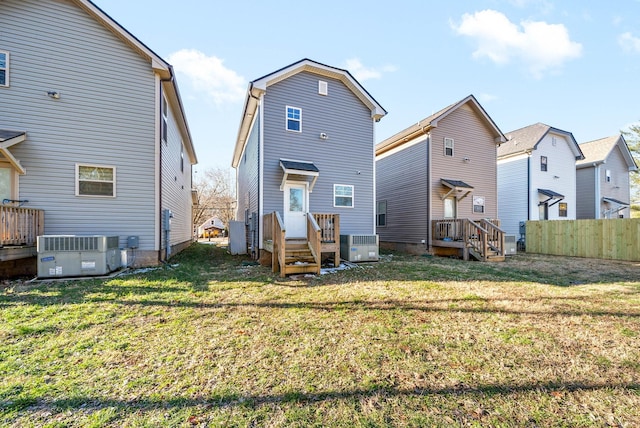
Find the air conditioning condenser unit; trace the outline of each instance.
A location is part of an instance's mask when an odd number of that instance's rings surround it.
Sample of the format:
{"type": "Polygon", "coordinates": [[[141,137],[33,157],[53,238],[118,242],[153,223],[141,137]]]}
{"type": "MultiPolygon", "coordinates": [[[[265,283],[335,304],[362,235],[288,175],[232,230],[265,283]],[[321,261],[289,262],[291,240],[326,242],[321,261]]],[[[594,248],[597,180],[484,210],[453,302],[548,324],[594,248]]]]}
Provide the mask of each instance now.
{"type": "Polygon", "coordinates": [[[121,252],[119,248],[119,236],[85,236],[63,235],[43,235],[37,237],[37,262],[38,278],[45,278],[104,275],[121,268],[121,252]]]}
{"type": "Polygon", "coordinates": [[[505,256],[514,255],[517,253],[517,244],[516,235],[506,235],[504,236],[505,242],[505,256]]]}
{"type": "Polygon", "coordinates": [[[349,235],[340,235],[340,248],[341,258],[350,262],[378,261],[379,257],[379,243],[377,235],[362,235],[353,234],[349,235]]]}

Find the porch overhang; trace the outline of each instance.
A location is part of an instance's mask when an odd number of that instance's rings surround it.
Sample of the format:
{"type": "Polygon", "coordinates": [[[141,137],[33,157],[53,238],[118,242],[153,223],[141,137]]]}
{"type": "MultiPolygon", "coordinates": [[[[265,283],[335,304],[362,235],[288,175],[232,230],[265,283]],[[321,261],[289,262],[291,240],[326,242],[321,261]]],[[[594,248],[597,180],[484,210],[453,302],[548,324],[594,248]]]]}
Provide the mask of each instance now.
{"type": "Polygon", "coordinates": [[[442,178],[440,183],[450,189],[447,193],[442,195],[441,199],[444,200],[451,196],[451,195],[455,195],[457,201],[459,201],[465,198],[470,193],[473,191],[474,187],[464,182],[459,180],[455,180],[447,179],[442,178]]]}
{"type": "Polygon", "coordinates": [[[283,192],[286,181],[290,180],[305,181],[309,183],[309,192],[312,192],[314,186],[319,176],[319,170],[312,162],[292,160],[284,159],[280,159],[280,166],[284,172],[280,188],[283,192]]]}
{"type": "Polygon", "coordinates": [[[6,130],[0,129],[0,153],[18,172],[18,173],[23,175],[26,173],[25,169],[21,166],[19,161],[13,156],[9,150],[10,147],[23,141],[26,139],[26,132],[22,131],[16,131],[6,130]]]}
{"type": "Polygon", "coordinates": [[[607,211],[612,214],[613,214],[623,210],[624,209],[629,207],[631,203],[627,203],[613,198],[606,197],[602,198],[603,203],[610,205],[612,207],[607,211]]]}
{"type": "Polygon", "coordinates": [[[566,197],[563,195],[548,189],[542,189],[538,188],[538,193],[547,197],[548,198],[543,201],[538,202],[538,206],[543,205],[551,201],[554,201],[548,206],[552,206],[558,203],[564,199],[566,197]]]}

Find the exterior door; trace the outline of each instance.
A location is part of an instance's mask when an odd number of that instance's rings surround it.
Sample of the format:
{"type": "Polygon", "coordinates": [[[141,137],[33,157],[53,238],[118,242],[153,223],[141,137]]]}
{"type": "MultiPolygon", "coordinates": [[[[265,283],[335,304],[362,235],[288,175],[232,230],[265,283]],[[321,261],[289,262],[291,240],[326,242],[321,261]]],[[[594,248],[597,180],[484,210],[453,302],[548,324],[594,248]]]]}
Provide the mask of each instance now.
{"type": "Polygon", "coordinates": [[[539,220],[548,220],[548,204],[546,203],[539,205],[539,220]]]}
{"type": "Polygon", "coordinates": [[[306,238],[307,232],[306,227],[307,223],[308,201],[308,192],[307,183],[288,182],[285,186],[284,191],[284,220],[286,231],[285,238],[306,238]]]}

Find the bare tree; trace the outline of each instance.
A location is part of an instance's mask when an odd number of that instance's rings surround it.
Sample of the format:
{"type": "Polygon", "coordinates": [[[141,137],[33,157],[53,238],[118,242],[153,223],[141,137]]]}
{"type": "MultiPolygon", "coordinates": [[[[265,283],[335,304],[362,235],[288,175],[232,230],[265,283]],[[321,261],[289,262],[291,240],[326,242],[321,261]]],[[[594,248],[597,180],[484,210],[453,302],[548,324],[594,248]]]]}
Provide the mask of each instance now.
{"type": "Polygon", "coordinates": [[[203,174],[194,176],[193,186],[197,193],[197,203],[194,207],[194,226],[198,227],[210,217],[218,217],[227,228],[230,220],[234,218],[236,202],[235,195],[235,187],[230,170],[226,170],[221,168],[206,169],[203,174]]]}
{"type": "MultiPolygon", "coordinates": [[[[623,131],[622,133],[627,143],[632,155],[635,159],[637,165],[640,167],[640,123],[638,123],[630,126],[628,131],[623,131]]],[[[640,203],[640,171],[634,171],[630,173],[631,195],[632,202],[640,203]]]]}

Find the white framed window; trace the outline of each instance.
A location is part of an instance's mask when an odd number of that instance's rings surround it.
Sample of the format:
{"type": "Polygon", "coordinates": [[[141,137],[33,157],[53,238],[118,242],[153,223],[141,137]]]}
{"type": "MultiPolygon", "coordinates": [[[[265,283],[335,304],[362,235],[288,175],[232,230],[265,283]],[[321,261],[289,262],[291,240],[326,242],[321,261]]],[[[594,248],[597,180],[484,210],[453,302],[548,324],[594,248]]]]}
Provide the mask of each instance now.
{"type": "Polygon", "coordinates": [[[4,51],[0,51],[0,87],[9,87],[9,52],[4,51]]]}
{"type": "Polygon", "coordinates": [[[15,171],[9,163],[0,162],[0,204],[4,204],[4,200],[11,200],[15,199],[16,187],[15,183],[16,177],[15,171]]]}
{"type": "Polygon", "coordinates": [[[328,83],[325,81],[318,81],[318,93],[325,96],[328,95],[328,83]]]}
{"type": "Polygon", "coordinates": [[[474,196],[473,199],[473,213],[484,213],[485,211],[485,197],[483,196],[474,196]]]}
{"type": "Polygon", "coordinates": [[[607,170],[609,169],[605,170],[605,176],[606,182],[611,182],[611,170],[607,170]]]}
{"type": "Polygon", "coordinates": [[[548,169],[548,161],[547,156],[541,156],[540,159],[540,170],[543,171],[547,171],[548,169]]]}
{"type": "Polygon", "coordinates": [[[387,209],[387,202],[386,200],[382,200],[377,202],[376,216],[377,220],[377,226],[381,227],[385,227],[386,225],[387,209]]]}
{"type": "Polygon", "coordinates": [[[453,157],[454,155],[454,140],[451,138],[444,138],[444,155],[449,157],[453,157]]]}
{"type": "Polygon", "coordinates": [[[301,109],[296,107],[286,106],[286,129],[289,131],[298,132],[302,132],[301,123],[301,118],[302,114],[301,109]]]}
{"type": "Polygon", "coordinates": [[[354,208],[354,186],[350,185],[334,184],[334,207],[354,208]]]}
{"type": "Polygon", "coordinates": [[[162,103],[162,139],[166,144],[168,141],[168,104],[166,100],[163,96],[162,103]]]}
{"type": "Polygon", "coordinates": [[[116,197],[116,168],[113,166],[82,164],[76,164],[76,196],[116,197]]]}

